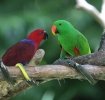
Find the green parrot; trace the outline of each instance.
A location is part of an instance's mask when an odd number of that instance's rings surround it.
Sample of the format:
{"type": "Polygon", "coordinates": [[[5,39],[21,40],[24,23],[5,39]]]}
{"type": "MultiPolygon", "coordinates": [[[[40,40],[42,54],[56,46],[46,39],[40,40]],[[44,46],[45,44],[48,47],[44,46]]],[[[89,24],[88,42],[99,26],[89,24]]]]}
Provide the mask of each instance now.
{"type": "MultiPolygon", "coordinates": [[[[62,48],[60,56],[60,58],[66,58],[68,55],[72,57],[79,56],[87,54],[90,54],[91,52],[89,44],[87,40],[84,35],[74,28],[71,23],[65,20],[58,20],[56,21],[55,21],[51,29],[52,30],[52,34],[55,35],[57,35],[58,39],[59,42],[62,48]]],[[[70,65],[74,67],[75,69],[76,67],[76,70],[80,71],[80,72],[91,84],[95,84],[96,82],[90,74],[84,69],[82,65],[75,63],[73,62],[75,61],[70,61],[69,64],[70,65]]]]}

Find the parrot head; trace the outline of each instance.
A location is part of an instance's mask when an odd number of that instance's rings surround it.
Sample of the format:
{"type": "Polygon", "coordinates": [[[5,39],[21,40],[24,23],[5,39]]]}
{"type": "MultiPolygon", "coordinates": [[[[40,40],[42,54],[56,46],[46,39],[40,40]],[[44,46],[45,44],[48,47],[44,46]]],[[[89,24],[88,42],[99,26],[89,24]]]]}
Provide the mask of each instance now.
{"type": "Polygon", "coordinates": [[[57,35],[64,34],[65,32],[65,34],[69,32],[67,32],[68,30],[69,29],[73,27],[68,21],[64,20],[59,20],[55,21],[51,29],[53,35],[59,34],[57,35]]]}
{"type": "Polygon", "coordinates": [[[35,42],[39,43],[43,40],[48,39],[48,35],[45,30],[41,29],[37,29],[35,30],[30,33],[29,34],[27,37],[29,39],[34,41],[35,42]]]}

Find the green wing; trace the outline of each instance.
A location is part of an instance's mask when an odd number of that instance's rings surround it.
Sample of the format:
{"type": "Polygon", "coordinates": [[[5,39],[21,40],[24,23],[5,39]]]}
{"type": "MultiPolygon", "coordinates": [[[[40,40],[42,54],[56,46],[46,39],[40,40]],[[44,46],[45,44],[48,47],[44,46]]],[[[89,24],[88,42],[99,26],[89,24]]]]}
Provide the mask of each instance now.
{"type": "Polygon", "coordinates": [[[62,48],[60,55],[60,58],[67,58],[71,56],[62,48]]]}
{"type": "Polygon", "coordinates": [[[78,37],[77,38],[77,45],[76,45],[79,50],[80,54],[81,55],[90,54],[91,52],[89,44],[86,38],[80,33],[78,37]]]}

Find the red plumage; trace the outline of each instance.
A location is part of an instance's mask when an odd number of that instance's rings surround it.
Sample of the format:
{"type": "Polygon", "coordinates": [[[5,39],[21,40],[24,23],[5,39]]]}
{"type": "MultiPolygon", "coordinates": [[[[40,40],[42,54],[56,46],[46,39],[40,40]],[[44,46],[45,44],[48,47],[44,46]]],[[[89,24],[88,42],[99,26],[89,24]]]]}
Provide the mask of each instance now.
{"type": "MultiPolygon", "coordinates": [[[[31,59],[32,58],[34,54],[37,49],[33,44],[26,42],[27,43],[23,42],[19,42],[17,43],[13,46],[8,49],[7,52],[3,55],[2,60],[5,65],[9,66],[13,66],[17,63],[27,64],[31,59]]],[[[27,41],[29,40],[24,40],[27,41]]]]}
{"type": "Polygon", "coordinates": [[[80,55],[80,52],[78,48],[76,47],[75,46],[74,51],[75,55],[78,56],[80,55]]]}
{"type": "Polygon", "coordinates": [[[18,63],[21,63],[25,65],[25,64],[29,63],[30,59],[31,60],[35,53],[38,48],[41,41],[47,37],[45,36],[47,36],[45,31],[41,29],[38,29],[33,31],[28,35],[27,39],[24,39],[14,45],[8,49],[4,55],[3,54],[2,60],[5,65],[9,66],[13,66],[18,63]]]}

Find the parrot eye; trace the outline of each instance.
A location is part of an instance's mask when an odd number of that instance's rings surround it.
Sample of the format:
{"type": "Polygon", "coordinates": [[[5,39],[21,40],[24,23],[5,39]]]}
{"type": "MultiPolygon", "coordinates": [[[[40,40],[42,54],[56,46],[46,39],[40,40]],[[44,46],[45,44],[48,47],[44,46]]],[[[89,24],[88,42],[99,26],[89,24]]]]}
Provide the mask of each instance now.
{"type": "Polygon", "coordinates": [[[63,24],[59,23],[60,26],[63,24]]]}
{"type": "Polygon", "coordinates": [[[39,31],[39,34],[43,34],[44,32],[45,31],[41,31],[40,33],[39,31]]]}
{"type": "Polygon", "coordinates": [[[40,34],[44,33],[42,32],[38,33],[40,34]]]}

